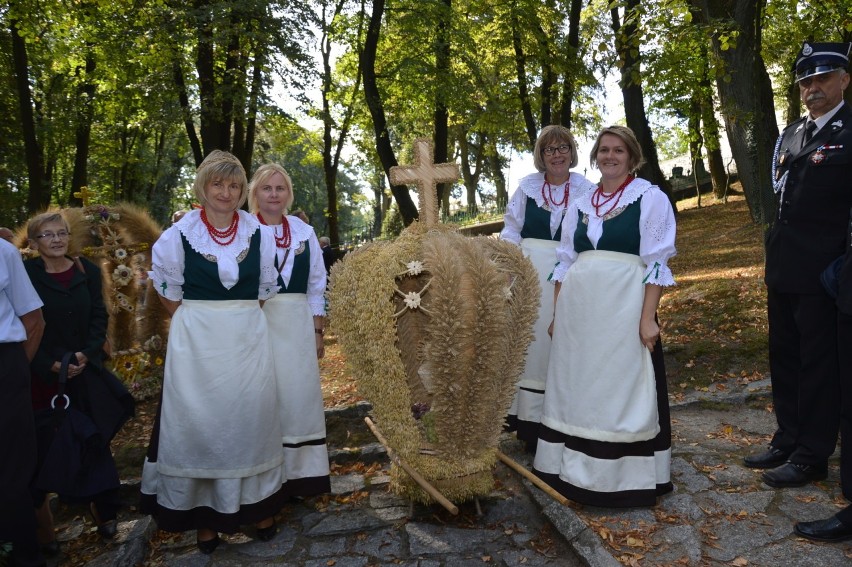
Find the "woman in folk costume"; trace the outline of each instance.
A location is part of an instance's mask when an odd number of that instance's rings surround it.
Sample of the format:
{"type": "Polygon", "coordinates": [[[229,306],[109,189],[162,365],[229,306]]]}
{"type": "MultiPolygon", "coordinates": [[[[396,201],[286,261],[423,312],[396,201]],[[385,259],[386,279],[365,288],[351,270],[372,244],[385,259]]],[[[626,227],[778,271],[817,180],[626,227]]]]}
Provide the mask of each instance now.
{"type": "Polygon", "coordinates": [[[285,169],[276,164],[266,164],[259,167],[252,179],[249,191],[249,206],[260,222],[273,228],[275,233],[279,294],[265,303],[263,309],[269,325],[278,390],[287,482],[284,488],[289,496],[309,496],[330,491],[329,462],[326,441],[326,431],[318,361],[324,354],[325,289],[327,278],[321,247],[312,227],[295,216],[286,214],[294,199],[291,180],[285,169]]]}
{"type": "Polygon", "coordinates": [[[631,129],[612,125],[600,133],[591,153],[591,163],[601,171],[602,185],[572,202],[564,221],[555,274],[557,299],[552,330],[553,340],[534,472],[566,497],[584,504],[612,507],[654,506],[657,496],[673,490],[670,479],[671,435],[665,371],[656,312],[663,288],[675,284],[666,262],[675,255],[675,219],[669,200],[659,188],[633,175],[643,162],[641,149],[631,129]]]}
{"type": "Polygon", "coordinates": [[[530,453],[535,449],[542,409],[551,341],[546,332],[553,313],[551,286],[548,282],[556,261],[556,249],[560,241],[562,220],[570,202],[596,186],[582,175],[570,171],[578,162],[577,147],[574,137],[567,128],[557,125],[549,125],[542,129],[534,148],[534,164],[538,172],[522,178],[507,206],[500,238],[518,244],[537,269],[542,294],[538,318],[534,326],[534,338],[528,350],[524,371],[519,379],[516,394],[507,419],[508,429],[517,431],[517,438],[525,442],[530,453]]]}
{"type": "Polygon", "coordinates": [[[256,217],[238,209],[245,201],[247,180],[241,163],[228,152],[212,151],[199,167],[193,189],[203,208],[187,213],[180,221],[166,230],[152,248],[152,278],[161,300],[172,315],[167,351],[162,399],[143,470],[142,511],[153,515],[160,529],[177,532],[197,529],[197,547],[205,554],[212,553],[220,542],[218,532],[235,533],[241,525],[256,524],[258,539],[270,540],[276,532],[273,516],[286,502],[278,402],[267,323],[260,304],[276,294],[275,242],[272,230],[261,226],[256,217]]]}

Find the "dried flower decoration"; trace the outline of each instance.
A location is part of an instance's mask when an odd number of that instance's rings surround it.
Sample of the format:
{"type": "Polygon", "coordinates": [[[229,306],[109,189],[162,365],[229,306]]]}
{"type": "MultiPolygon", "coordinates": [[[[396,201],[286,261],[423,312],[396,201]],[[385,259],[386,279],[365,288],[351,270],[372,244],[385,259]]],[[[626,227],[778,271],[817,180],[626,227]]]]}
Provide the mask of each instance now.
{"type": "Polygon", "coordinates": [[[113,281],[117,287],[122,287],[128,285],[132,279],[133,273],[131,269],[127,266],[123,264],[119,264],[114,270],[112,276],[113,281]]]}

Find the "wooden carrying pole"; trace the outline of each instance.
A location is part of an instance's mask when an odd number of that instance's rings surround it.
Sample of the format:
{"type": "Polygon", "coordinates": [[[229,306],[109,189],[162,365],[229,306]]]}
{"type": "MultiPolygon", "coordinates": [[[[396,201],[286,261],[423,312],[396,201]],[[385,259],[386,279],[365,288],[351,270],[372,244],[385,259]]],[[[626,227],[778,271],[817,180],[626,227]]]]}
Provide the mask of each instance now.
{"type": "Polygon", "coordinates": [[[520,474],[558,502],[564,505],[569,505],[569,500],[564,497],[551,487],[524,467],[500,451],[497,451],[497,455],[500,460],[508,466],[520,474]]]}
{"type": "Polygon", "coordinates": [[[377,427],[369,417],[365,417],[365,422],[378,440],[385,448],[390,459],[399,466],[420,486],[433,498],[453,515],[458,515],[458,507],[445,497],[415,470],[403,461],[391,448],[377,427]]]}

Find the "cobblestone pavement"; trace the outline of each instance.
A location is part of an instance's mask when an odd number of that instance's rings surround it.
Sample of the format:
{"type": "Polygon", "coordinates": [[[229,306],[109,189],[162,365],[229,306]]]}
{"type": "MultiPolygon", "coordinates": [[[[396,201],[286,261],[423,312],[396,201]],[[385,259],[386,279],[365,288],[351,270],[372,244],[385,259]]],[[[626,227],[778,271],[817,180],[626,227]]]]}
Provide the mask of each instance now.
{"type": "MultiPolygon", "coordinates": [[[[194,532],[160,543],[153,556],[157,564],[174,566],[237,566],[296,565],[338,567],[392,565],[432,567],[478,565],[524,566],[555,565],[688,565],[831,566],[852,565],[852,544],[815,544],[792,535],[793,522],[828,517],[845,504],[839,488],[839,462],[837,454],[830,460],[827,480],[796,489],[773,489],[760,482],[760,472],[743,467],[742,456],[765,446],[774,427],[767,380],[733,391],[720,389],[696,395],[672,406],[673,444],[672,475],[676,490],[662,498],[656,508],[622,510],[560,505],[501,464],[496,465],[497,489],[480,503],[483,515],[478,515],[474,503],[463,503],[456,518],[439,507],[413,506],[387,492],[387,460],[381,447],[373,443],[353,451],[334,451],[333,460],[340,462],[355,459],[383,464],[376,475],[349,474],[333,477],[333,496],[322,512],[313,498],[287,507],[280,518],[280,532],[268,543],[253,540],[251,531],[228,537],[212,556],[203,556],[194,547],[194,532]]],[[[122,512],[119,537],[90,566],[138,566],[149,553],[149,543],[156,529],[148,518],[122,512]]],[[[527,467],[532,464],[519,443],[505,434],[500,448],[527,467]]],[[[364,406],[350,410],[353,428],[363,416],[364,406]]],[[[137,487],[129,486],[126,492],[131,495],[137,487]]]]}

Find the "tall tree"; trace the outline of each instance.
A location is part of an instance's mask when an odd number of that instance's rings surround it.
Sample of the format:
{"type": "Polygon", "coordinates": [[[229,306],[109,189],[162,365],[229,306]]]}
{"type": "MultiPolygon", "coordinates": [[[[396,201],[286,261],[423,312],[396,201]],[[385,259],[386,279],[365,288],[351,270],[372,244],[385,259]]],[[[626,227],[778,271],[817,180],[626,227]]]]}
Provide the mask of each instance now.
{"type": "MultiPolygon", "coordinates": [[[[323,0],[321,7],[321,36],[320,45],[323,64],[322,84],[323,161],[328,202],[327,214],[328,224],[328,235],[333,247],[338,247],[340,240],[338,214],[337,180],[343,149],[348,137],[361,89],[362,71],[358,63],[353,83],[347,87],[335,83],[331,64],[333,35],[341,36],[337,30],[348,26],[342,22],[346,0],[337,0],[332,4],[327,0],[323,0]],[[339,122],[332,114],[333,99],[336,94],[338,99],[342,99],[343,115],[339,122]],[[337,135],[336,141],[332,138],[336,127],[337,135]],[[344,95],[344,90],[348,90],[348,95],[344,95]]],[[[361,0],[359,8],[354,16],[355,21],[354,34],[347,40],[357,54],[362,51],[365,0],[361,0]]]]}
{"type": "MultiPolygon", "coordinates": [[[[361,66],[364,82],[364,92],[366,101],[372,120],[377,152],[388,179],[390,178],[390,168],[398,165],[395,153],[391,143],[382,97],[378,87],[376,71],[376,61],[377,51],[381,34],[381,27],[385,6],[385,0],[372,0],[370,18],[364,44],[364,49],[361,55],[361,66]]],[[[407,225],[417,219],[418,215],[417,209],[406,186],[391,185],[390,189],[398,205],[404,224],[407,225]]]]}
{"type": "Polygon", "coordinates": [[[626,0],[624,7],[623,25],[618,5],[614,3],[610,10],[612,25],[615,36],[616,50],[619,56],[621,78],[619,83],[623,94],[625,112],[627,124],[634,132],[645,154],[646,162],[639,170],[640,175],[659,187],[668,195],[673,207],[676,207],[671,191],[671,184],[660,169],[656,147],[647,117],[643,95],[640,48],[642,37],[640,30],[641,20],[640,0],[626,0]]]}
{"type": "Polygon", "coordinates": [[[45,168],[45,160],[43,148],[37,136],[38,129],[36,123],[30,84],[28,56],[26,42],[22,34],[26,33],[21,25],[21,16],[17,11],[22,7],[16,1],[10,4],[8,19],[12,48],[12,60],[15,72],[15,80],[18,97],[21,128],[24,141],[28,175],[29,191],[27,205],[30,211],[35,211],[46,207],[50,201],[50,186],[49,175],[45,168]]]}
{"type": "Polygon", "coordinates": [[[773,147],[778,135],[778,129],[774,114],[774,103],[770,81],[761,53],[761,15],[766,0],[690,0],[697,20],[707,26],[717,64],[716,83],[731,148],[752,218],[758,224],[768,224],[774,216],[775,202],[770,176],[773,147]]]}

